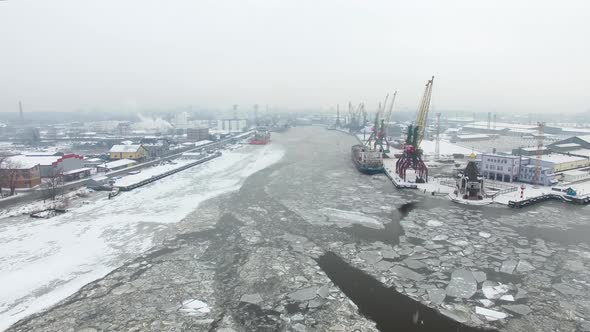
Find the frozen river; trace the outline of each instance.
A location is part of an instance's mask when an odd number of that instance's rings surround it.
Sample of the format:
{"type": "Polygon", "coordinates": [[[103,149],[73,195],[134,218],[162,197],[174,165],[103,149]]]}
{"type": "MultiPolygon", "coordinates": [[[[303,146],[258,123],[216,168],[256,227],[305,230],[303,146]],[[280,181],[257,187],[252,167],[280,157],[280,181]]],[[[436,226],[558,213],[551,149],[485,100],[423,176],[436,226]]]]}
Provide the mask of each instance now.
{"type": "Polygon", "coordinates": [[[87,283],[103,276],[129,258],[147,250],[154,245],[154,236],[183,219],[196,210],[201,202],[218,195],[239,189],[248,176],[280,160],[284,152],[277,146],[268,146],[256,149],[248,146],[235,151],[227,152],[221,157],[160,180],[153,184],[123,194],[109,201],[103,191],[88,199],[91,204],[75,207],[69,213],[46,220],[33,219],[27,216],[0,219],[0,309],[0,329],[4,329],[22,317],[38,311],[68,296],[87,283]]]}
{"type": "Polygon", "coordinates": [[[46,223],[21,219],[3,222],[4,252],[10,253],[2,265],[2,291],[12,295],[2,317],[21,317],[40,308],[33,307],[45,296],[55,302],[89,281],[98,278],[44,314],[21,321],[10,331],[57,331],[86,328],[90,331],[127,330],[156,331],[266,330],[271,331],[478,331],[488,328],[504,331],[582,331],[590,327],[590,274],[590,209],[555,202],[515,211],[502,207],[466,207],[416,192],[396,190],[384,175],[368,176],[358,173],[350,161],[350,146],[356,143],[352,136],[318,127],[297,127],[283,134],[273,134],[273,144],[228,154],[205,167],[188,170],[110,202],[102,200],[83,208],[93,214],[77,211],[46,223]],[[41,275],[42,283],[18,281],[28,273],[41,275]],[[154,236],[167,239],[160,246],[140,254],[154,243],[154,236]],[[44,258],[74,262],[58,264],[55,270],[44,258]],[[23,284],[20,293],[12,290],[10,283],[23,284]],[[26,272],[18,275],[13,265],[26,272]],[[100,279],[106,272],[118,266],[116,270],[100,279]],[[68,290],[55,297],[60,288],[68,290]]]}

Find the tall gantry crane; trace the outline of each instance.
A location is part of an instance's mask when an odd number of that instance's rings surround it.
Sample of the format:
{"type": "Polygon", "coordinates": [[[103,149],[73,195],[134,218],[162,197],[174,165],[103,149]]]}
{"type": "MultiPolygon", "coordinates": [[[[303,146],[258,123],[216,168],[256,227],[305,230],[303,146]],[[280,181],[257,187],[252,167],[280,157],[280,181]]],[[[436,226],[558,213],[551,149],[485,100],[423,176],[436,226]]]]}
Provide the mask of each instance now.
{"type": "Polygon", "coordinates": [[[416,183],[423,183],[428,181],[428,170],[422,159],[422,150],[420,149],[420,145],[424,137],[428,113],[429,111],[433,85],[434,77],[434,76],[427,82],[414,125],[408,126],[408,131],[403,153],[396,163],[396,174],[406,182],[406,173],[408,168],[414,169],[416,173],[416,183]]]}
{"type": "Polygon", "coordinates": [[[373,140],[373,144],[372,148],[376,150],[379,145],[381,151],[385,153],[389,153],[389,143],[387,139],[387,127],[391,119],[391,115],[397,92],[396,90],[393,95],[389,109],[385,112],[389,95],[386,96],[385,101],[382,106],[380,106],[376,116],[372,135],[368,143],[371,148],[371,139],[373,140]],[[382,113],[383,117],[379,118],[382,113]]]}
{"type": "Polygon", "coordinates": [[[380,122],[380,115],[383,111],[387,102],[389,95],[388,93],[385,98],[384,104],[379,103],[379,105],[376,114],[375,113],[375,118],[369,139],[368,139],[366,144],[369,148],[377,150],[377,144],[381,145],[381,150],[383,150],[381,141],[380,143],[378,138],[380,133],[380,127],[381,129],[380,122]]]}

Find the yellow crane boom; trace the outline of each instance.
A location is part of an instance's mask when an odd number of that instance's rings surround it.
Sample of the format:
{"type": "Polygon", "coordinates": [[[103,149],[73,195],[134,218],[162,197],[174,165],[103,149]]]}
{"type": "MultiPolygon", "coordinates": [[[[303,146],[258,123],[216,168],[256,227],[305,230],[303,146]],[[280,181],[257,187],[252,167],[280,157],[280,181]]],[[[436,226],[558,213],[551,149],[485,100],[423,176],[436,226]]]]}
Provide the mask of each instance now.
{"type": "Polygon", "coordinates": [[[419,108],[415,125],[418,129],[416,140],[415,148],[418,148],[424,136],[430,104],[434,77],[433,75],[432,78],[427,82],[423,96],[419,108]]]}

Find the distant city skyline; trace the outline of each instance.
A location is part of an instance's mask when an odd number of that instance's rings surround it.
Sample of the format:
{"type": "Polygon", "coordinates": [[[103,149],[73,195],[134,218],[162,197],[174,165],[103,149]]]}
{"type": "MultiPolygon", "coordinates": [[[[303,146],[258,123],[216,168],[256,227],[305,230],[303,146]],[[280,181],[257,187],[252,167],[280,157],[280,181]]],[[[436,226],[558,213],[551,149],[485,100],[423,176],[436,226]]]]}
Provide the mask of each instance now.
{"type": "Polygon", "coordinates": [[[403,2],[389,1],[322,0],[284,1],[245,0],[196,1],[182,0],[167,3],[133,0],[122,1],[108,0],[85,2],[70,0],[34,1],[0,1],[0,37],[4,44],[0,57],[0,112],[18,112],[18,103],[22,100],[24,111],[117,110],[135,112],[151,109],[165,109],[192,104],[207,109],[225,110],[236,104],[243,108],[267,104],[290,110],[329,109],[337,104],[364,102],[374,108],[389,93],[398,90],[397,109],[416,110],[425,83],[433,74],[435,78],[432,103],[435,109],[508,113],[581,113],[590,109],[590,64],[590,43],[584,42],[590,34],[590,22],[586,18],[590,5],[586,0],[571,0],[560,2],[534,0],[481,2],[463,0],[403,2]]]}

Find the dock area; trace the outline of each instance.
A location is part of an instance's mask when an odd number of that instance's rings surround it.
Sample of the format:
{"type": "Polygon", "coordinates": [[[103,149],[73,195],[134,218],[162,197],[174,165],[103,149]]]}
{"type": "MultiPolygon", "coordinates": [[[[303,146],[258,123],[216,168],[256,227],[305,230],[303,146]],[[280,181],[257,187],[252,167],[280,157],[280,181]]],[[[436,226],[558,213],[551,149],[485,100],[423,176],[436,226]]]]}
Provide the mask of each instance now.
{"type": "Polygon", "coordinates": [[[397,189],[418,189],[418,185],[414,183],[410,183],[406,182],[400,178],[398,176],[395,172],[395,167],[396,159],[388,158],[384,158],[383,161],[384,171],[386,175],[391,181],[397,189]]]}
{"type": "Polygon", "coordinates": [[[150,170],[143,171],[142,173],[127,176],[119,180],[123,181],[116,181],[114,187],[118,188],[122,191],[130,191],[176,173],[197,165],[201,164],[208,161],[221,156],[221,152],[216,152],[195,161],[188,161],[179,165],[171,165],[176,167],[171,167],[172,169],[168,170],[163,173],[152,175],[153,172],[149,172],[150,170]]]}

